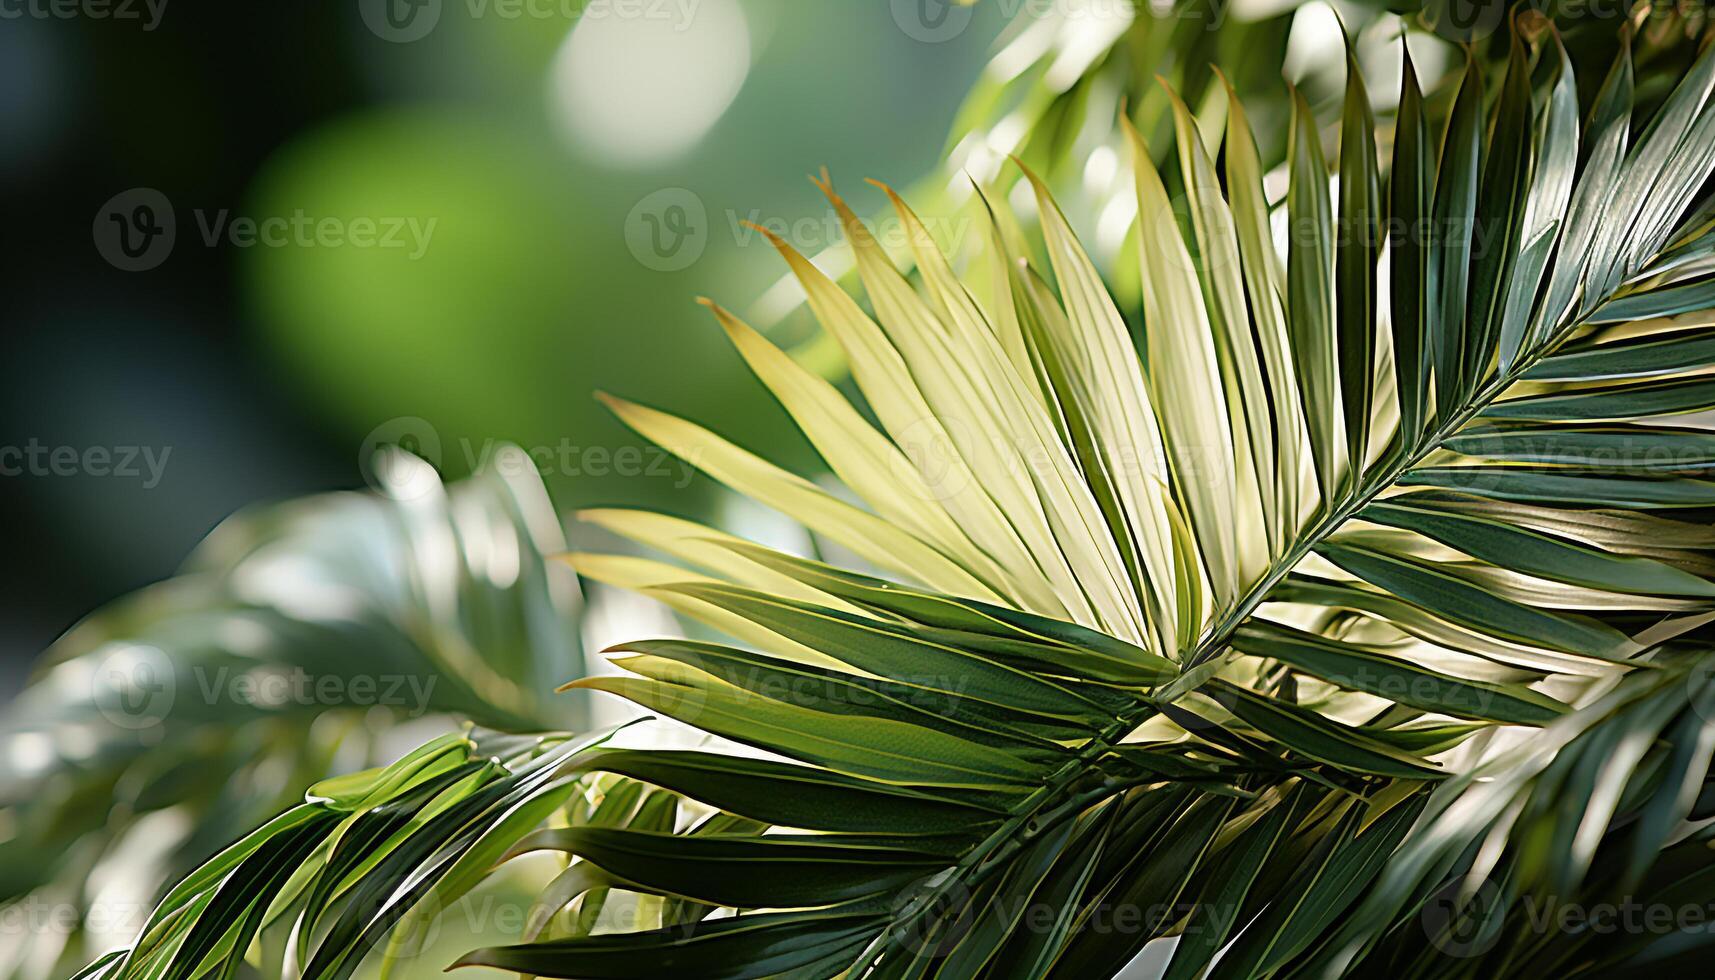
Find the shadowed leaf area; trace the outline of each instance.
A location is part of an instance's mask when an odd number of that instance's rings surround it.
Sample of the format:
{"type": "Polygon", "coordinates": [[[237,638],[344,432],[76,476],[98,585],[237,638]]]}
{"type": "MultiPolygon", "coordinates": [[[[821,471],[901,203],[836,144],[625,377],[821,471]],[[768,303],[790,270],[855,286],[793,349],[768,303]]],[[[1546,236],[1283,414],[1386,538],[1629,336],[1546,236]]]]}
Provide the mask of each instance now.
{"type": "Polygon", "coordinates": [[[667,515],[610,508],[583,516],[652,555],[579,553],[569,559],[585,578],[645,593],[724,638],[638,640],[612,651],[625,673],[577,680],[720,739],[697,751],[452,735],[391,768],[326,786],[174,887],[133,949],[91,969],[104,978],[231,976],[256,936],[282,928],[297,976],[346,977],[369,951],[386,958],[502,861],[547,851],[558,864],[517,943],[471,951],[460,962],[550,978],[1098,977],[1116,974],[1146,950],[1166,977],[1611,977],[1672,968],[1707,956],[1705,930],[1566,928],[1561,912],[1626,902],[1704,909],[1715,896],[1710,760],[1715,748],[1715,555],[1708,419],[1715,354],[1715,55],[1706,44],[1621,28],[1611,66],[1573,59],[1550,23],[1500,25],[1498,59],[1473,58],[1430,92],[1408,56],[1380,115],[1354,55],[1336,113],[1291,95],[1280,156],[1260,149],[1242,97],[1218,86],[1192,103],[1163,87],[1161,126],[1123,113],[1111,121],[1129,152],[1133,267],[1104,276],[1046,183],[1024,170],[1025,195],[966,186],[980,224],[960,254],[946,255],[902,196],[890,196],[905,237],[897,257],[867,232],[824,174],[819,182],[845,225],[857,282],[843,286],[782,241],[778,250],[852,373],[851,397],[714,302],[710,311],[824,460],[832,482],[793,474],[695,422],[615,397],[607,402],[638,433],[815,534],[820,558],[792,555],[667,515]],[[1640,84],[1643,50],[1684,68],[1640,84]]]}

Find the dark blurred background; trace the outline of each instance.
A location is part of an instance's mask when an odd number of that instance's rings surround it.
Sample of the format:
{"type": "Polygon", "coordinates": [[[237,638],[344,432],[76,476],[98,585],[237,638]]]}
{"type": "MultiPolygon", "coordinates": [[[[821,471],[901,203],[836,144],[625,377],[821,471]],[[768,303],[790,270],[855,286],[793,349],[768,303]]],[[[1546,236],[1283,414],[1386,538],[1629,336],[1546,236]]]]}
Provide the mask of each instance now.
{"type": "MultiPolygon", "coordinates": [[[[0,508],[7,533],[0,564],[0,694],[16,689],[38,651],[100,603],[170,574],[201,537],[235,508],[310,492],[364,485],[361,457],[379,440],[419,446],[449,478],[466,474],[502,439],[534,450],[560,509],[624,501],[695,516],[715,506],[710,488],[640,447],[590,396],[599,388],[685,413],[780,462],[808,464],[808,451],[692,299],[703,293],[767,323],[784,304],[759,304],[784,268],[743,220],[763,221],[809,253],[833,240],[828,208],[804,177],[825,164],[862,212],[880,204],[864,176],[907,185],[931,171],[959,100],[979,71],[1004,18],[992,4],[967,23],[925,25],[910,13],[919,0],[406,0],[247,4],[152,0],[0,0],[0,189],[7,217],[0,308],[0,508]]],[[[801,313],[770,328],[782,345],[811,340],[801,313]]]]}

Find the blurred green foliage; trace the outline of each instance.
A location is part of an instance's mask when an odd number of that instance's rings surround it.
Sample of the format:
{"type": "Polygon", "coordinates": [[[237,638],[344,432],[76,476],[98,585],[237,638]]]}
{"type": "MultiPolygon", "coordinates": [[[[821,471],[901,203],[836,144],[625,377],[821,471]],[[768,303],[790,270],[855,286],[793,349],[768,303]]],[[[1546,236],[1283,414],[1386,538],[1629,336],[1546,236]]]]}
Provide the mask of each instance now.
{"type": "MultiPolygon", "coordinates": [[[[245,250],[240,277],[269,358],[301,389],[318,422],[355,448],[374,426],[403,415],[427,419],[442,439],[440,467],[449,478],[469,472],[497,440],[510,440],[553,457],[544,474],[561,508],[622,500],[691,514],[707,508],[710,485],[683,472],[622,475],[601,460],[619,446],[642,446],[590,398],[599,387],[700,417],[785,465],[811,467],[815,458],[691,298],[710,293],[742,309],[784,271],[763,240],[741,222],[819,219],[827,210],[803,176],[826,164],[853,183],[867,175],[907,184],[935,166],[935,151],[1004,17],[998,9],[984,11],[957,39],[929,46],[903,33],[885,6],[738,0],[750,32],[750,78],[706,138],[683,154],[643,164],[614,161],[557,123],[552,61],[568,32],[591,26],[563,18],[472,16],[466,4],[447,4],[433,34],[410,44],[364,44],[375,85],[394,102],[299,133],[279,149],[259,173],[242,208],[246,214],[414,217],[429,231],[427,249],[288,246],[245,250]],[[706,210],[707,249],[687,268],[662,271],[643,265],[627,246],[625,224],[639,200],[675,186],[693,194],[706,210]]],[[[815,230],[798,247],[813,253],[826,243],[815,230]]]]}

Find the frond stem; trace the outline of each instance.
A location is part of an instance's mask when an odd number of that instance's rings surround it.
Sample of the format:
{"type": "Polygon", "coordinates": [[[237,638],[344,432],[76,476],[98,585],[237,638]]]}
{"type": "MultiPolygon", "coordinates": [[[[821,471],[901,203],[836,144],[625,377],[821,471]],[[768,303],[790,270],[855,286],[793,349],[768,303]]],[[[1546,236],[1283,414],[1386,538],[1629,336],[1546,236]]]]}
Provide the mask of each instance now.
{"type": "MultiPolygon", "coordinates": [[[[957,886],[967,892],[1005,864],[1007,859],[1039,835],[1097,802],[1140,783],[1133,781],[1108,783],[1068,797],[1068,791],[1099,757],[1157,710],[1156,701],[1142,698],[1136,706],[1118,712],[1115,722],[1101,732],[1037,789],[1019,803],[1018,810],[905,907],[894,925],[865,951],[847,975],[860,978],[888,948],[909,937],[915,921],[957,886]]],[[[1520,380],[1526,371],[1571,335],[1575,321],[1515,361],[1511,369],[1473,390],[1463,406],[1405,451],[1393,451],[1392,458],[1358,479],[1359,485],[1336,506],[1324,511],[1242,596],[1229,610],[1207,628],[1187,659],[1182,675],[1225,651],[1233,634],[1278,585],[1315,547],[1342,527],[1380,494],[1488,407],[1497,396],[1520,380]]],[[[1176,693],[1176,699],[1199,685],[1196,681],[1176,693]]]]}

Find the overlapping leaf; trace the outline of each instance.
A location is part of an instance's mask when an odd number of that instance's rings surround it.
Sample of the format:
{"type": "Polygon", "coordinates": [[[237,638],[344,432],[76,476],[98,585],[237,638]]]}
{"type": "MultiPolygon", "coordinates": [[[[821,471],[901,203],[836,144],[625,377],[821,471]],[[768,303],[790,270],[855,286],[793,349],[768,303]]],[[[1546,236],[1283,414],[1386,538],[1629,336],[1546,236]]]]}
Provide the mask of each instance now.
{"type": "MultiPolygon", "coordinates": [[[[599,520],[669,560],[579,555],[580,569],[639,585],[756,649],[680,639],[623,644],[628,676],[583,680],[765,754],[596,752],[572,767],[613,769],[726,812],[696,827],[551,827],[525,844],[577,855],[551,891],[550,914],[602,887],[655,896],[665,911],[634,929],[563,934],[475,952],[464,961],[550,976],[1075,977],[1113,974],[1156,938],[1177,937],[1172,976],[1595,974],[1663,954],[1635,936],[1563,935],[1526,928],[1520,897],[1604,895],[1653,880],[1675,895],[1707,886],[1706,802],[1712,735],[1708,680],[1715,484],[1703,474],[1709,439],[1694,416],[1711,358],[1703,240],[1715,157],[1715,51],[1694,46],[1672,91],[1635,99],[1627,50],[1588,105],[1557,34],[1513,32],[1498,76],[1473,59],[1450,98],[1433,104],[1407,74],[1396,131],[1378,139],[1355,69],[1337,130],[1295,96],[1283,202],[1270,200],[1254,137],[1235,99],[1217,141],[1170,102],[1189,221],[1180,222],[1147,125],[1136,135],[1139,303],[1121,307],[1042,183],[1032,180],[1044,264],[993,195],[984,281],[962,282],[924,234],[912,236],[920,284],[893,267],[824,180],[852,240],[868,308],[778,242],[828,333],[845,349],[863,405],[845,405],[727,313],[716,314],[845,484],[823,488],[661,411],[614,402],[639,431],[868,563],[850,571],[647,515],[603,511],[599,520]],[[1448,962],[1465,905],[1424,929],[1423,909],[1486,884],[1507,901],[1476,916],[1487,947],[1448,962]]],[[[283,862],[300,843],[288,827],[265,857],[283,862]]],[[[198,964],[221,948],[196,931],[198,964]]]]}
{"type": "MultiPolygon", "coordinates": [[[[720,733],[799,760],[994,814],[944,866],[899,889],[889,920],[850,960],[809,969],[999,976],[999,956],[1018,952],[1032,977],[1109,971],[1197,918],[1189,909],[1118,937],[1093,925],[1110,901],[1206,894],[1243,902],[1244,916],[1174,959],[1175,975],[1192,975],[1229,941],[1220,976],[1283,975],[1326,959],[1343,916],[1430,833],[1429,815],[1518,730],[1561,731],[1618,678],[1692,642],[1715,607],[1700,510],[1715,503],[1701,475],[1708,434],[1671,416],[1706,408],[1699,272],[1658,270],[1665,245],[1693,234],[1712,159],[1707,52],[1663,104],[1636,150],[1605,151],[1628,69],[1624,54],[1582,128],[1573,66],[1553,34],[1516,35],[1492,97],[1474,61],[1445,116],[1433,116],[1408,68],[1394,139],[1379,140],[1355,66],[1334,151],[1308,100],[1296,101],[1283,255],[1241,107],[1228,113],[1224,185],[1190,112],[1174,104],[1184,223],[1144,136],[1134,133],[1141,240],[1141,340],[1134,340],[1038,183],[1047,268],[1014,253],[1011,230],[987,236],[1011,283],[971,286],[974,305],[919,242],[927,299],[857,242],[874,321],[789,255],[855,365],[897,355],[897,376],[854,375],[884,429],[838,445],[910,446],[929,416],[937,458],[959,487],[915,502],[917,526],[959,526],[984,549],[957,495],[982,492],[1017,528],[1045,519],[1079,590],[1033,588],[1016,577],[1049,566],[1001,558],[1015,579],[949,592],[893,560],[877,562],[908,585],[723,540],[737,567],[684,536],[632,535],[732,587],[693,577],[668,589],[763,629],[770,670],[817,678],[814,690],[772,694],[780,678],[678,659],[695,670],[652,667],[625,692],[694,723],[719,704],[720,733]],[[919,772],[812,753],[780,711],[808,709],[878,758],[894,750],[882,721],[922,726],[919,772]],[[947,780],[935,738],[956,735],[973,747],[1007,744],[1018,789],[996,768],[981,780],[947,780]],[[1123,738],[1192,747],[1216,784],[1131,763],[1123,738]],[[1057,463],[992,474],[996,456],[1020,446],[1017,420],[1043,404],[1053,424],[1025,429],[1031,451],[1057,463]],[[987,678],[996,665],[1053,680],[1078,706],[987,678]],[[1320,874],[1293,886],[1248,849],[1265,826],[1269,862],[1308,861],[1320,874]],[[1048,895],[1059,914],[1030,929],[1009,905],[1048,895]],[[1071,461],[1094,508],[1055,509],[1071,461]],[[951,393],[899,414],[900,379],[951,393]],[[761,603],[754,570],[790,578],[794,597],[761,603]],[[827,701],[828,683],[890,699],[827,701]],[[1635,206],[1619,216],[1600,210],[1619,187],[1635,206]],[[1677,203],[1632,191],[1639,182],[1674,188],[1677,203]],[[915,704],[907,690],[934,691],[942,705],[915,704]],[[861,715],[872,734],[837,727],[861,715]],[[1593,206],[1610,219],[1585,232],[1593,206]],[[1683,548],[1659,534],[1684,526],[1683,548]]],[[[1617,796],[1634,764],[1573,784],[1585,815],[1575,853],[1595,855],[1636,805],[1671,824],[1647,782],[1617,796]]],[[[894,488],[927,485],[920,460],[900,481],[849,483],[852,493],[880,513],[894,488]]],[[[1702,729],[1688,720],[1670,733],[1688,772],[1706,773],[1702,729]]],[[[1388,907],[1365,942],[1412,906],[1388,907]]],[[[827,534],[848,544],[864,534],[854,522],[827,534]]],[[[1644,760],[1659,728],[1625,758],[1644,760]]],[[[676,445],[694,463],[706,446],[676,445]]]]}

